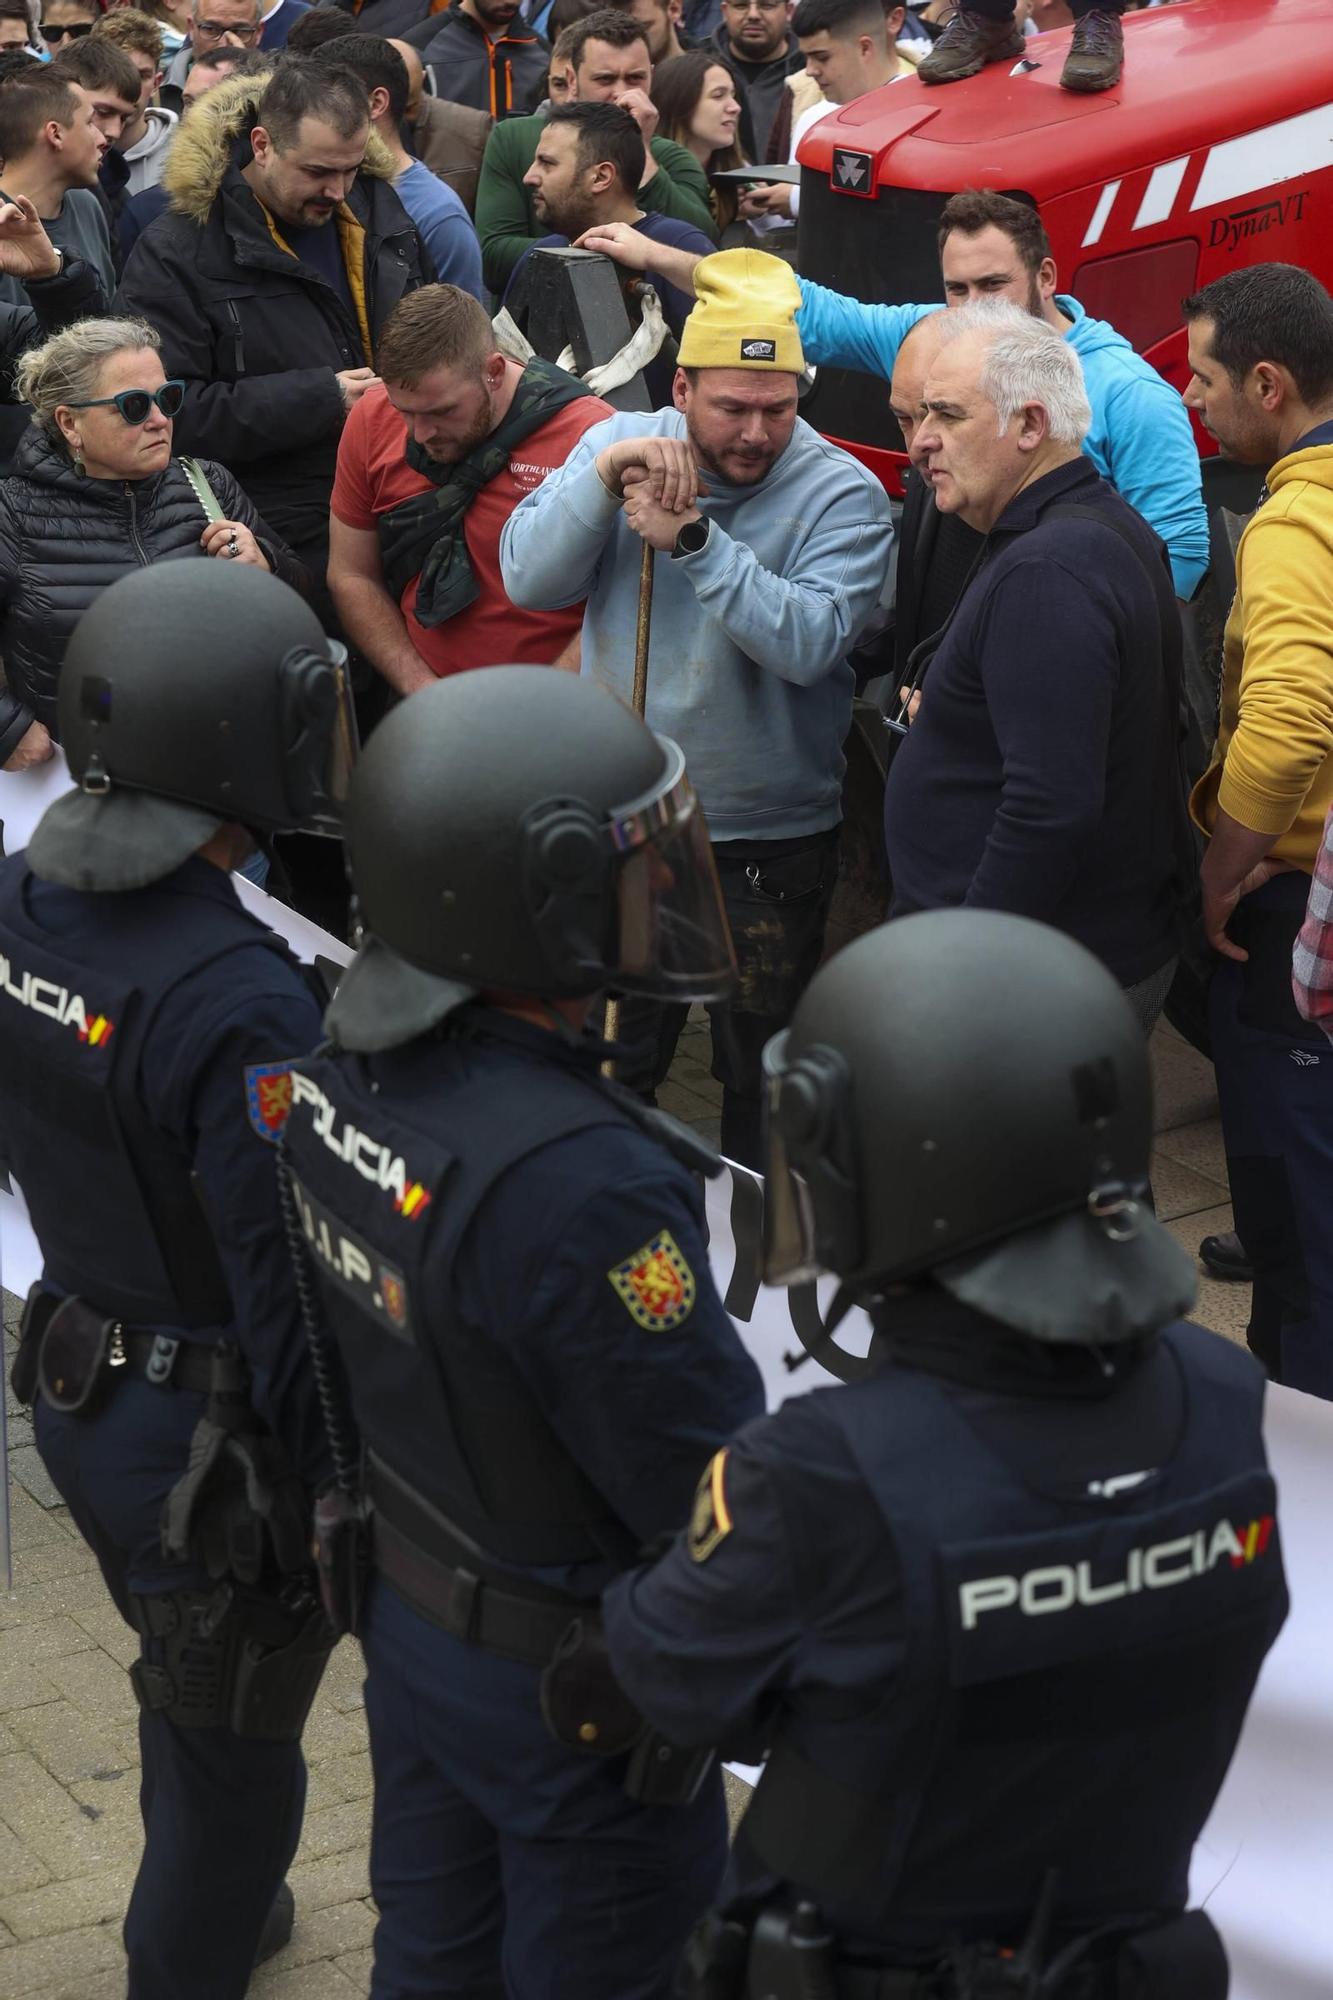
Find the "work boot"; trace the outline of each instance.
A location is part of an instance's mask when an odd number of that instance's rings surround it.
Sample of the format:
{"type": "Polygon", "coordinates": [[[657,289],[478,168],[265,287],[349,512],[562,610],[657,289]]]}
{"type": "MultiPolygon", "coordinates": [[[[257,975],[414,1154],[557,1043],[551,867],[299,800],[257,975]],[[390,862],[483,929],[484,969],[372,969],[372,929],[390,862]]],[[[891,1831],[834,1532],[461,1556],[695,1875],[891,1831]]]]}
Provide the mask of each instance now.
{"type": "Polygon", "coordinates": [[[1098,93],[1113,87],[1121,78],[1123,67],[1123,33],[1119,13],[1097,7],[1075,21],[1069,53],[1060,78],[1061,87],[1078,93],[1098,93]]]}
{"type": "Polygon", "coordinates": [[[989,63],[1022,57],[1026,43],[1013,18],[998,21],[961,6],[916,71],[917,75],[926,84],[950,83],[975,75],[989,63]]]}
{"type": "Polygon", "coordinates": [[[262,1930],[254,1962],[255,1968],[273,1957],[290,1941],[294,1926],[294,1895],[289,1885],[284,1880],[278,1891],[262,1930]]]}
{"type": "Polygon", "coordinates": [[[1227,1281],[1250,1282],[1253,1277],[1253,1266],[1237,1234],[1233,1231],[1206,1236],[1200,1243],[1198,1252],[1200,1260],[1213,1277],[1227,1281]]]}

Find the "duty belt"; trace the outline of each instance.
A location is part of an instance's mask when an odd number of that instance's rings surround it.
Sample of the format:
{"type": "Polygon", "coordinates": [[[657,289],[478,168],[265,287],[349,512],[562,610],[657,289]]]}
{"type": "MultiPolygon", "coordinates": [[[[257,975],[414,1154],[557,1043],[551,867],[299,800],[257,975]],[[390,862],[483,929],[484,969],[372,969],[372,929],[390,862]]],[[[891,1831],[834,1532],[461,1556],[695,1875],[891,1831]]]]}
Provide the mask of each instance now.
{"type": "Polygon", "coordinates": [[[122,1326],[118,1336],[113,1337],[109,1360],[110,1366],[117,1369],[121,1367],[155,1385],[195,1393],[207,1394],[211,1385],[214,1361],[214,1347],[122,1326]]]}
{"type": "Polygon", "coordinates": [[[425,1619],[458,1639],[527,1665],[548,1665],[559,1641],[583,1606],[578,1600],[524,1581],[485,1571],[483,1553],[378,1460],[371,1458],[367,1485],[372,1503],[371,1546],[373,1566],[425,1619]]]}

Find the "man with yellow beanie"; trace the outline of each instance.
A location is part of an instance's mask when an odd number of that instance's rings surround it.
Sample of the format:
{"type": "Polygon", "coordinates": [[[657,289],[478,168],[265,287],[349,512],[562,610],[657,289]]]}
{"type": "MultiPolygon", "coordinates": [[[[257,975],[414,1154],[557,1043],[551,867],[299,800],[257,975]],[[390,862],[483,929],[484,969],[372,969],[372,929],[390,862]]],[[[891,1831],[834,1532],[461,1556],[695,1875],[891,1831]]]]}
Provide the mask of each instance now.
{"type": "MultiPolygon", "coordinates": [[[[836,870],[843,769],[854,679],[846,657],[886,588],[892,537],[887,496],[864,467],[797,417],[803,359],[796,323],[800,292],[788,265],[756,250],[713,254],[695,267],[698,302],[684,325],[670,407],[651,415],[623,412],[588,430],[565,465],[519,505],[502,533],[501,562],[506,590],[519,606],[555,608],[586,599],[581,668],[630,699],[642,545],[657,550],[647,694],[648,724],[680,744],[708,818],[741,975],[734,998],[711,1009],[714,1075],[723,1083],[722,1151],[749,1165],[760,1163],[761,1048],[785,1024],[819,960],[836,870]]],[[[687,1010],[627,1001],[622,1009],[622,1079],[649,1098],[666,1077],[687,1010]]]]}

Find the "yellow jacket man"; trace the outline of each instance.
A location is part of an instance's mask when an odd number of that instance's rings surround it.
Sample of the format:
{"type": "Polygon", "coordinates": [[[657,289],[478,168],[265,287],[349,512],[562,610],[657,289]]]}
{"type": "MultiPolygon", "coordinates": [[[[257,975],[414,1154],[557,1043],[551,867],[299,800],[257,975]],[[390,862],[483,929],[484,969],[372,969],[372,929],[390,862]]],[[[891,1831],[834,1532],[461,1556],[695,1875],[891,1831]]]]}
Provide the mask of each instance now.
{"type": "Polygon", "coordinates": [[[1333,299],[1306,271],[1277,263],[1231,272],[1185,302],[1192,378],[1185,398],[1229,457],[1269,468],[1264,496],[1238,550],[1236,597],[1226,629],[1218,740],[1212,764],[1196,788],[1191,808],[1209,843],[1202,870],[1204,928],[1219,958],[1210,989],[1209,1012],[1237,1232],[1254,1267],[1254,1292],[1248,1342],[1276,1379],[1333,1399],[1333,1135],[1333,1067],[1322,1032],[1300,1019],[1291,990],[1291,956],[1333,792],[1333,299]]]}

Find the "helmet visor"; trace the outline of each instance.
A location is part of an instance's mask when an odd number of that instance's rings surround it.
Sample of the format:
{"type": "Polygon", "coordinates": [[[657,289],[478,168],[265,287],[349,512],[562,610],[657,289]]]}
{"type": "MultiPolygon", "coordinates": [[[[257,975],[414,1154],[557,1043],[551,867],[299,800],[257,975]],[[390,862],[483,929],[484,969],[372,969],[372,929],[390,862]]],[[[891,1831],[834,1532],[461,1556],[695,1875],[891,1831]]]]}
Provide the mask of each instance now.
{"type": "Polygon", "coordinates": [[[328,639],[326,658],[299,649],[286,657],[281,668],[287,739],[285,759],[287,790],[296,826],[305,831],[333,835],[341,833],[343,811],[358,752],[358,732],[345,646],[328,639]]]}
{"type": "Polygon", "coordinates": [[[787,1032],[782,1032],[765,1045],[762,1056],[765,1114],[764,1143],[765,1178],[761,1269],[765,1285],[788,1286],[814,1279],[822,1269],[815,1256],[815,1225],[813,1205],[807,1179],[791,1162],[777,1110],[786,1071],[787,1032]]]}
{"type": "Polygon", "coordinates": [[[610,837],[618,859],[615,911],[616,934],[607,959],[609,983],[616,989],[679,1002],[725,998],[735,984],[736,962],[704,816],[685,773],[683,754],[673,741],[658,738],[667,757],[667,773],[654,793],[611,813],[610,837]]]}

